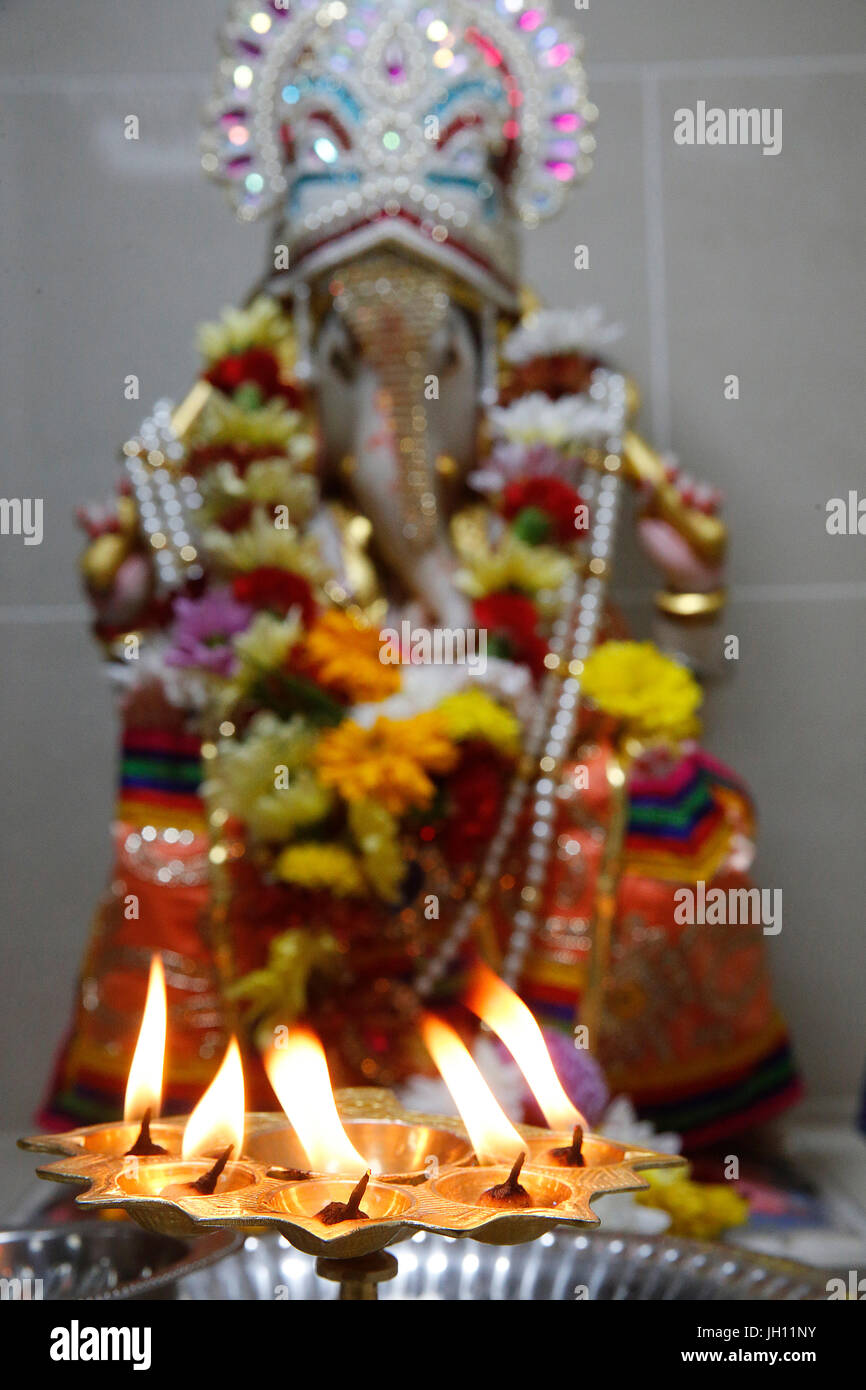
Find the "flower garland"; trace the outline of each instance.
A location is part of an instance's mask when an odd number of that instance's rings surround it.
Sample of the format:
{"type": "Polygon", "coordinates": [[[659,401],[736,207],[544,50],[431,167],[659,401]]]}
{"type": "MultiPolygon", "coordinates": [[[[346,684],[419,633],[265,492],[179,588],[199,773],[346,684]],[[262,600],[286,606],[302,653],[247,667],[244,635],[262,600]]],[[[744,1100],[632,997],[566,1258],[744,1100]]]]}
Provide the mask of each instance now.
{"type": "Polygon", "coordinates": [[[498,413],[498,441],[486,465],[481,516],[482,544],[465,548],[457,582],[474,603],[476,622],[486,630],[492,679],[473,679],[472,668],[422,669],[383,662],[382,639],[359,611],[340,607],[312,520],[320,504],[312,465],[316,451],[299,392],[290,379],[289,327],[272,301],[258,300],[246,311],[232,311],[199,333],[212,396],[189,441],[185,468],[197,481],[203,555],[210,586],[201,598],[176,598],[166,661],[207,678],[211,713],[221,729],[203,791],[216,825],[229,821],[270,879],[347,898],[369,898],[392,904],[400,902],[414,843],[440,843],[449,861],[469,862],[496,828],[511,775],[525,745],[525,721],[515,710],[516,672],[525,667],[528,681],[544,671],[559,590],[575,568],[577,543],[587,527],[587,509],[578,490],[579,459],[561,430],[551,441],[547,403],[532,426],[533,401],[498,413]],[[546,470],[539,469],[538,448],[543,445],[546,470]]]}
{"type": "MultiPolygon", "coordinates": [[[[338,967],[347,925],[392,910],[405,923],[417,912],[424,849],[432,849],[454,886],[458,907],[434,948],[419,957],[415,987],[422,996],[434,989],[475,922],[526,808],[531,818],[528,873],[502,972],[516,984],[540,906],[550,858],[555,779],[574,738],[584,670],[591,671],[616,518],[626,400],[624,379],[595,365],[561,323],[555,358],[544,358],[545,324],[539,321],[515,358],[505,405],[489,411],[492,447],[468,480],[481,502],[452,522],[458,582],[487,638],[487,669],[413,664],[412,649],[384,656],[384,633],[402,629],[390,613],[388,630],[369,620],[330,568],[329,513],[320,500],[316,476],[317,441],[304,393],[293,378],[292,324],[273,301],[262,299],[201,331],[206,401],[180,448],[165,408],[153,416],[153,441],[133,450],[129,467],[139,504],[166,494],[165,514],[143,524],[171,542],[159,553],[169,618],[161,656],[175,688],[198,692],[207,775],[203,790],[216,840],[210,852],[215,866],[240,861],[216,880],[216,916],[235,890],[243,899],[242,919],[271,925],[268,962],[233,983],[250,1021],[265,1025],[290,995],[300,1009],[309,974],[338,967]],[[323,902],[332,937],[318,925],[284,928],[292,903],[323,902]],[[585,470],[583,452],[600,447],[604,471],[585,470]],[[188,565],[184,587],[174,578],[181,561],[188,565]],[[172,473],[152,461],[165,455],[172,473]]],[[[637,700],[642,675],[609,655],[586,690],[598,700],[637,700]]],[[[671,696],[682,726],[690,697],[656,672],[656,706],[671,696]]]]}
{"type": "MultiPolygon", "coordinates": [[[[315,462],[316,444],[301,395],[290,379],[290,328],[274,308],[259,302],[202,332],[211,396],[187,444],[186,471],[196,482],[206,589],[197,597],[175,597],[166,663],[201,680],[209,693],[203,716],[219,734],[212,744],[204,793],[212,823],[251,861],[267,896],[281,885],[344,902],[401,908],[417,897],[420,879],[410,869],[424,847],[437,849],[456,881],[460,877],[464,903],[435,955],[423,964],[419,988],[430,989],[473,924],[472,882],[484,896],[517,824],[535,762],[556,764],[578,713],[579,682],[558,669],[562,661],[586,674],[585,692],[606,709],[618,700],[634,714],[668,710],[668,734],[685,729],[696,707],[690,690],[643,646],[636,662],[612,644],[590,657],[601,609],[601,584],[591,566],[605,564],[606,544],[591,531],[590,502],[605,535],[610,536],[619,467],[599,481],[584,472],[582,451],[591,443],[619,438],[623,416],[623,380],[600,378],[584,394],[552,398],[536,390],[490,412],[493,446],[469,481],[482,501],[451,526],[459,565],[456,579],[487,638],[488,668],[413,666],[411,651],[385,657],[384,637],[337,583],[325,560],[315,462]],[[526,705],[526,687],[541,680],[541,691],[526,705]],[[591,572],[583,589],[577,578],[585,561],[591,572]]],[[[505,969],[516,980],[534,921],[529,900],[518,915],[505,969]]],[[[545,835],[550,776],[544,772],[533,796],[533,835],[545,835]]],[[[527,890],[538,896],[545,868],[543,839],[533,855],[527,890]]],[[[532,380],[544,382],[540,364],[535,361],[532,380]]]]}
{"type": "Polygon", "coordinates": [[[652,642],[608,641],[596,649],[585,663],[583,686],[584,693],[596,707],[620,722],[625,734],[637,739],[677,741],[696,736],[700,729],[697,713],[703,699],[702,690],[690,671],[678,662],[660,652],[652,642]]]}

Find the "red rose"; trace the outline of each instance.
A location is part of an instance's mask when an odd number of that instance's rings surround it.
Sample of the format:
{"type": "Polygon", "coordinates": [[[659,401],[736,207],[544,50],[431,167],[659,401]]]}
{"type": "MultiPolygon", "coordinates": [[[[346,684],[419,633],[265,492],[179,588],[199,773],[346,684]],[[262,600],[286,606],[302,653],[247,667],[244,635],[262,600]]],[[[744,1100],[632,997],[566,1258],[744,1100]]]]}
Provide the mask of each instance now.
{"type": "Polygon", "coordinates": [[[527,508],[534,508],[543,513],[549,518],[555,534],[560,541],[574,540],[586,527],[576,525],[576,508],[584,505],[578,493],[554,476],[537,476],[510,483],[505,489],[503,507],[506,518],[510,520],[527,508]]]}
{"type": "Polygon", "coordinates": [[[293,607],[300,607],[303,624],[308,626],[316,612],[316,605],[309,583],[301,575],[272,566],[264,566],[250,572],[236,576],[232,584],[234,596],[239,601],[263,609],[269,609],[283,616],[293,607]]]}
{"type": "Polygon", "coordinates": [[[538,613],[532,601],[523,595],[508,593],[497,593],[475,601],[473,608],[475,620],[478,626],[487,630],[490,637],[504,645],[505,650],[502,654],[513,660],[525,663],[535,675],[544,671],[544,659],[548,651],[547,644],[537,631],[538,613]]]}
{"type": "Polygon", "coordinates": [[[503,404],[508,404],[521,396],[534,392],[541,392],[556,401],[565,395],[581,394],[589,389],[593,372],[601,363],[598,358],[584,356],[576,352],[549,356],[539,356],[528,362],[515,366],[508,384],[503,393],[503,404]]]}
{"type": "Polygon", "coordinates": [[[191,449],[186,461],[186,471],[195,477],[201,477],[214,465],[224,461],[233,463],[239,476],[244,476],[252,464],[258,460],[273,458],[277,452],[273,444],[252,445],[242,441],[195,446],[191,449]]]}
{"type": "Polygon", "coordinates": [[[300,403],[300,393],[296,387],[281,380],[278,360],[271,350],[253,346],[244,352],[220,359],[205,374],[205,379],[227,395],[232,395],[239,387],[249,384],[257,386],[266,400],[276,397],[281,397],[294,408],[300,403]]]}
{"type": "Polygon", "coordinates": [[[253,504],[249,502],[240,502],[231,506],[219,516],[217,525],[223,530],[229,533],[234,534],[248,525],[253,511],[253,504]]]}
{"type": "Polygon", "coordinates": [[[468,742],[463,747],[460,762],[445,784],[445,792],[449,809],[439,835],[442,851],[448,861],[460,864],[476,859],[496,830],[501,814],[508,776],[508,769],[487,744],[468,742]]]}

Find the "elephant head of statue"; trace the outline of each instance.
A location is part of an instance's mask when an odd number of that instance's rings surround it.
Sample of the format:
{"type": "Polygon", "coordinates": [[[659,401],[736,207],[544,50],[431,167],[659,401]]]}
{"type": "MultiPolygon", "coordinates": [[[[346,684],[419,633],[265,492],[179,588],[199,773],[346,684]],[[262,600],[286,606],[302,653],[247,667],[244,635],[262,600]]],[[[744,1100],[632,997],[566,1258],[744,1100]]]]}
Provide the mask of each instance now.
{"type": "Polygon", "coordinates": [[[370,521],[380,557],[403,594],[422,603],[444,626],[465,625],[470,617],[465,601],[450,581],[453,559],[448,540],[448,521],[463,492],[465,476],[475,456],[482,355],[479,320],[456,284],[436,268],[422,262],[411,262],[399,253],[384,250],[340,268],[331,279],[314,344],[313,367],[326,485],[337,486],[370,521]]]}

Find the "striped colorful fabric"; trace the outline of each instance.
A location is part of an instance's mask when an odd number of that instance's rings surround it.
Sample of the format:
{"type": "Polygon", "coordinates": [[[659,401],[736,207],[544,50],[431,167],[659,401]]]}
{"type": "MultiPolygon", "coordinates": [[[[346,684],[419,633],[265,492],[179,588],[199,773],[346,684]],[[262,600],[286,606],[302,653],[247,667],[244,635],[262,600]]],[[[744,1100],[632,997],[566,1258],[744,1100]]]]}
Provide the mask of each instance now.
{"type": "Polygon", "coordinates": [[[204,829],[204,822],[199,792],[202,780],[201,741],[198,736],[179,731],[131,728],[125,731],[120,754],[120,786],[117,812],[119,818],[134,824],[150,823],[158,827],[179,823],[192,829],[204,829]]]}
{"type": "Polygon", "coordinates": [[[683,758],[671,772],[661,777],[633,776],[630,783],[628,824],[625,845],[625,867],[633,873],[649,872],[664,879],[686,882],[712,878],[729,853],[732,824],[740,824],[744,833],[750,833],[754,819],[751,801],[745,788],[723,764],[699,750],[683,758]]]}
{"type": "Polygon", "coordinates": [[[639,1114],[660,1131],[672,1130],[684,1136],[684,1148],[690,1151],[709,1145],[725,1137],[733,1130],[747,1129],[772,1117],[801,1096],[802,1088],[783,1022],[776,1018],[763,1038],[753,1040],[751,1054],[743,1058],[727,1072],[719,1071],[679,1090],[672,1088],[664,1096],[660,1091],[636,1092],[634,1097],[639,1114]]]}
{"type": "MultiPolygon", "coordinates": [[[[630,777],[626,840],[617,890],[612,959],[604,1003],[605,1026],[596,1050],[613,1093],[630,1096],[639,1114],[660,1129],[679,1132],[688,1151],[710,1143],[779,1112],[798,1096],[799,1085],[783,1021],[773,1006],[764,960],[763,938],[751,925],[733,923],[720,929],[684,926],[675,915],[677,889],[703,881],[728,889],[750,887],[742,867],[737,867],[737,837],[752,838],[755,814],[747,790],[726,767],[701,750],[689,750],[672,768],[643,766],[630,777]]],[[[554,875],[520,985],[520,993],[543,1026],[572,1033],[587,985],[598,875],[605,856],[599,832],[608,809],[605,744],[600,743],[598,758],[579,764],[590,772],[581,798],[564,799],[556,836],[564,854],[554,875]]],[[[500,941],[507,941],[516,904],[494,905],[500,941]]]]}

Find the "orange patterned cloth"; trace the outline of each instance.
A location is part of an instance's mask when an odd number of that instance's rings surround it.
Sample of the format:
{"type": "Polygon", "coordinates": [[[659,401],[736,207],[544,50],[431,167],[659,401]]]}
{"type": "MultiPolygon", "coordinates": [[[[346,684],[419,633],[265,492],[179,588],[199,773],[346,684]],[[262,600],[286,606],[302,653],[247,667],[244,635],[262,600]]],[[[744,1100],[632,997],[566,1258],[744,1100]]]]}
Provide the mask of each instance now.
{"type": "Polygon", "coordinates": [[[128,717],[120,755],[120,785],[113,833],[114,859],[108,888],[97,908],[80,976],[72,1025],[55,1070],[44,1120],[50,1123],[95,1122],[121,1114],[127,1074],[141,1020],[152,953],[161,952],[166,974],[169,1011],[169,1048],[164,1113],[187,1111],[206,1088],[225,1045],[225,1020],[210,932],[209,836],[198,790],[201,774],[200,739],[176,721],[168,724],[161,704],[156,718],[128,717]]]}
{"type": "MultiPolygon", "coordinates": [[[[629,781],[629,817],[616,902],[609,974],[605,990],[599,1056],[612,1092],[629,1094],[640,1112],[662,1128],[680,1131],[693,1147],[765,1117],[791,1102],[799,1091],[784,1024],[773,1004],[766,965],[762,924],[754,921],[720,924],[682,922],[680,889],[746,889],[751,886],[740,862],[749,857],[754,813],[746,790],[725,767],[696,748],[662,771],[633,771],[629,781]]],[[[570,1031],[578,1019],[588,974],[596,886],[610,811],[606,764],[613,750],[604,734],[584,747],[565,782],[557,829],[556,867],[519,989],[541,1021],[570,1031]],[[589,788],[577,788],[578,775],[589,778],[589,788]]],[[[506,896],[499,905],[498,928],[503,939],[515,905],[506,896]]],[[[519,884],[520,864],[509,866],[519,884]]]]}
{"type": "MultiPolygon", "coordinates": [[[[215,966],[221,949],[229,951],[232,976],[262,965],[269,940],[289,928],[325,925],[338,941],[344,964],[310,1000],[310,1019],[325,1041],[336,1084],[397,1081],[429,1064],[418,1041],[411,977],[416,963],[448,928],[449,920],[426,922],[415,910],[390,911],[382,904],[363,907],[277,884],[264,894],[255,873],[243,868],[233,877],[227,941],[214,940],[206,836],[197,795],[159,807],[152,790],[142,798],[126,785],[115,833],[116,860],[110,889],[98,910],[82,974],[75,1021],[54,1078],[48,1120],[94,1121],[118,1115],[142,1011],[151,952],[162,951],[168,982],[170,1050],[165,1112],[188,1110],[209,1082],[226,1042],[229,1021],[215,966]]],[[[731,888],[749,886],[743,871],[735,867],[738,844],[752,836],[752,807],[742,786],[719,764],[696,749],[663,773],[632,775],[630,818],[613,935],[610,979],[605,994],[600,1057],[612,1090],[629,1094],[643,1114],[699,1144],[760,1118],[792,1100],[797,1088],[784,1026],[772,1003],[760,925],[679,925],[674,894],[684,885],[731,888]]],[[[570,1031],[579,1015],[588,970],[595,889],[610,810],[605,766],[612,750],[604,731],[596,729],[563,784],[554,866],[520,989],[542,1023],[570,1031]],[[590,785],[578,788],[580,768],[590,785]]],[[[523,873],[519,850],[507,867],[493,921],[502,947],[523,873]]],[[[269,1109],[274,1102],[258,1060],[250,1049],[245,1059],[249,1106],[269,1109]]],[[[423,867],[428,883],[447,872],[432,850],[423,867]]],[[[463,982],[459,961],[438,1004],[454,997],[463,982]]]]}

